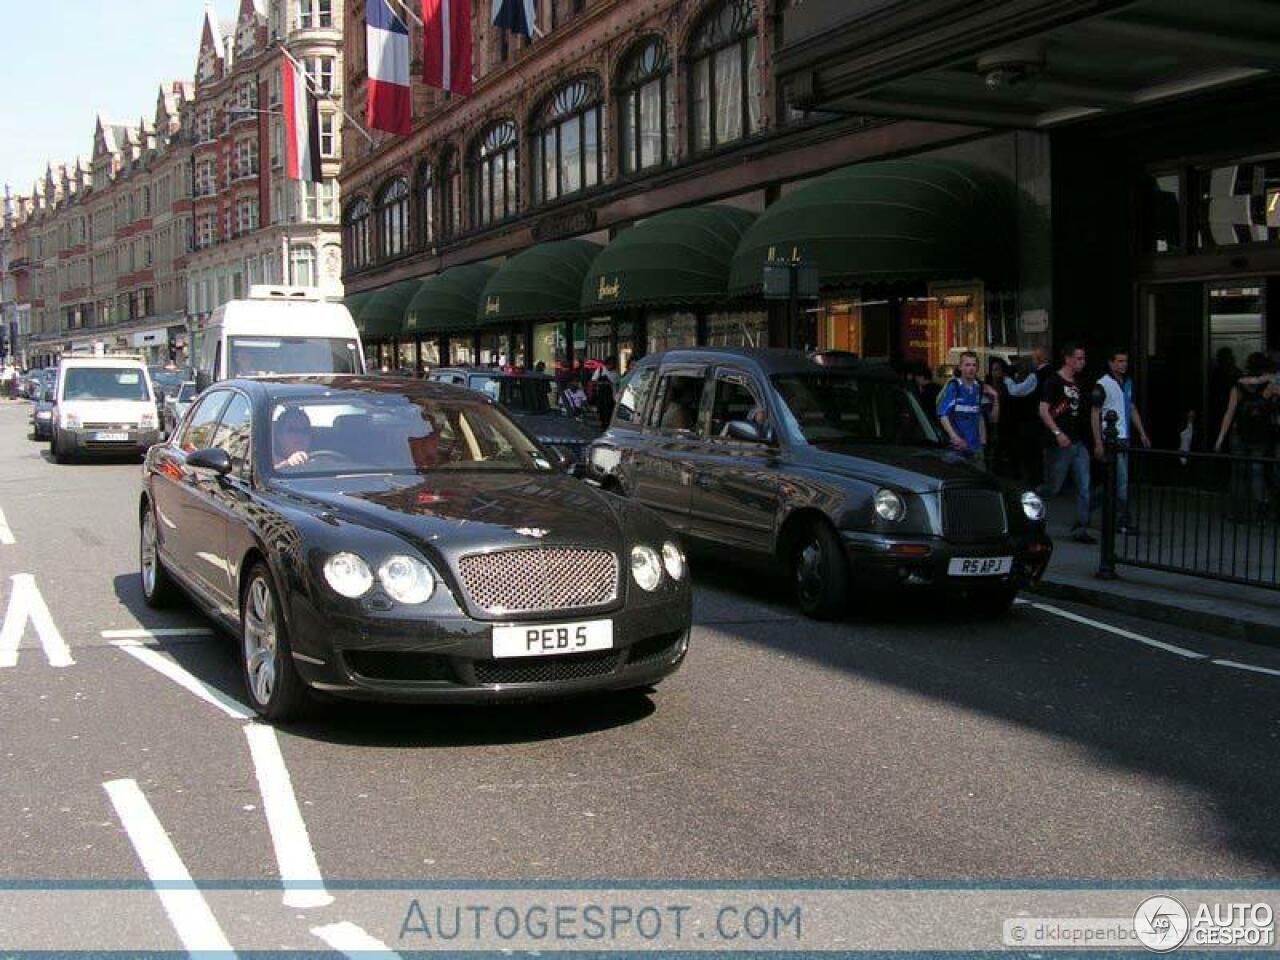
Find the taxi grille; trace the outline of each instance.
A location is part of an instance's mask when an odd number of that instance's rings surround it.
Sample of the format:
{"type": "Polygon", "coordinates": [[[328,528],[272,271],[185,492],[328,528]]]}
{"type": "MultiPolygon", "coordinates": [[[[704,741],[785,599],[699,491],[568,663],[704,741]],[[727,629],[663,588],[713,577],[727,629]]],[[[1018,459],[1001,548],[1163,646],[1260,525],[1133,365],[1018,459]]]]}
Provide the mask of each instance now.
{"type": "Polygon", "coordinates": [[[998,491],[975,488],[944,488],[942,498],[944,535],[953,538],[976,538],[1006,535],[1008,527],[1003,495],[998,491]]]}
{"type": "Polygon", "coordinates": [[[619,572],[617,557],[609,551],[575,548],[543,548],[539,547],[466,556],[457,563],[464,590],[476,606],[494,615],[543,612],[597,607],[614,601],[618,597],[619,572]]]}
{"type": "Polygon", "coordinates": [[[614,671],[618,663],[619,655],[615,650],[599,653],[530,659],[477,661],[474,666],[476,682],[482,685],[500,684],[545,683],[592,678],[608,675],[614,671]]]}
{"type": "Polygon", "coordinates": [[[83,422],[82,429],[86,431],[121,432],[135,431],[139,429],[136,422],[131,424],[90,422],[83,422]]]}

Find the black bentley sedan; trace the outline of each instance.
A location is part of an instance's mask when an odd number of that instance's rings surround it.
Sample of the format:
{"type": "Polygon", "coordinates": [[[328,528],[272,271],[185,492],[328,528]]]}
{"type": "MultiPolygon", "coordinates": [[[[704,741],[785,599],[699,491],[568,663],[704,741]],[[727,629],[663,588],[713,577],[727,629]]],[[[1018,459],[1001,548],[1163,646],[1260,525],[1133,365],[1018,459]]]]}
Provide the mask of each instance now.
{"type": "Polygon", "coordinates": [[[1010,607],[1019,588],[1041,576],[1051,554],[1041,500],[974,467],[949,450],[915,398],[889,367],[836,355],[812,355],[794,351],[701,348],[648,356],[635,366],[622,386],[611,427],[590,451],[589,476],[605,487],[654,509],[693,544],[712,544],[738,558],[763,560],[789,571],[803,612],[818,619],[843,615],[853,585],[870,594],[893,589],[962,591],[970,596],[967,611],[992,615],[1010,607]]]}
{"type": "Polygon", "coordinates": [[[332,376],[225,381],[202,394],[169,440],[148,452],[139,504],[141,580],[147,603],[161,605],[181,586],[200,608],[239,637],[245,680],[253,707],[266,718],[279,721],[305,708],[311,689],[344,697],[456,703],[536,698],[650,686],[677,669],[687,652],[692,595],[680,542],[656,514],[568,477],[561,461],[518,428],[490,399],[461,388],[413,380],[332,376]]]}

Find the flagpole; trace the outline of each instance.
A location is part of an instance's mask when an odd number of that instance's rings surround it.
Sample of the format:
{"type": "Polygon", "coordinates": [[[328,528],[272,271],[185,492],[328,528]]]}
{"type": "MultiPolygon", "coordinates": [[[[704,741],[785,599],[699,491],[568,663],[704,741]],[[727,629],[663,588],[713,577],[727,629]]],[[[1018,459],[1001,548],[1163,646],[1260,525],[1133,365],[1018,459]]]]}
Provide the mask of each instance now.
{"type": "Polygon", "coordinates": [[[392,0],[399,7],[416,23],[419,28],[425,28],[424,22],[419,17],[403,0],[392,0]]]}
{"type": "Polygon", "coordinates": [[[361,124],[356,121],[346,109],[330,92],[322,91],[314,85],[308,76],[305,67],[282,45],[279,52],[296,67],[307,89],[316,97],[338,105],[339,109],[347,121],[372,145],[377,146],[374,138],[361,124]]]}

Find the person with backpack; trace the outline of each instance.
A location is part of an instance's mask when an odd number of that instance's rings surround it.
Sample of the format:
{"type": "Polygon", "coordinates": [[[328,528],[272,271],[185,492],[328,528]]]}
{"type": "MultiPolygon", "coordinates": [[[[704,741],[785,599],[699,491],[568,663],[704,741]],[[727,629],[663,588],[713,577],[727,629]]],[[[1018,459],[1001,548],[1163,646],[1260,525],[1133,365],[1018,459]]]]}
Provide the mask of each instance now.
{"type": "Polygon", "coordinates": [[[1222,452],[1230,435],[1232,440],[1230,450],[1239,460],[1233,462],[1232,479],[1232,520],[1240,522],[1266,517],[1268,495],[1265,464],[1261,459],[1274,456],[1274,424],[1280,400],[1280,389],[1273,367],[1265,354],[1256,351],[1246,360],[1246,375],[1238,380],[1232,391],[1215,446],[1215,452],[1222,452]]]}

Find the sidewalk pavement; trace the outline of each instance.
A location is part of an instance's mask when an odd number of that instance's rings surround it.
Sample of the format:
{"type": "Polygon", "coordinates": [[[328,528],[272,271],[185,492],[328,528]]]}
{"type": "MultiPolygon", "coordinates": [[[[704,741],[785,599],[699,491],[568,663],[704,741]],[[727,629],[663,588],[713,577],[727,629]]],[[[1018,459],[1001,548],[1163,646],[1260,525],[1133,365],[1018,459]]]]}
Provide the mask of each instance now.
{"type": "MultiPolygon", "coordinates": [[[[1236,639],[1280,646],[1280,592],[1191,576],[1168,573],[1117,564],[1117,580],[1107,581],[1096,578],[1101,546],[1076,543],[1069,537],[1074,511],[1074,496],[1058,498],[1049,504],[1049,529],[1054,542],[1054,555],[1043,579],[1034,591],[1045,596],[1074,601],[1236,639]]],[[[1095,513],[1093,534],[1100,539],[1100,515],[1095,513]]]]}

